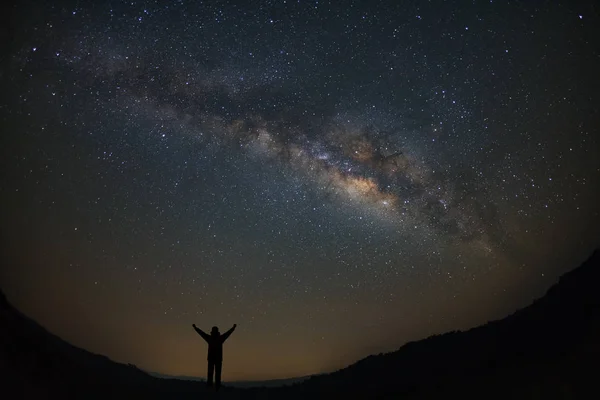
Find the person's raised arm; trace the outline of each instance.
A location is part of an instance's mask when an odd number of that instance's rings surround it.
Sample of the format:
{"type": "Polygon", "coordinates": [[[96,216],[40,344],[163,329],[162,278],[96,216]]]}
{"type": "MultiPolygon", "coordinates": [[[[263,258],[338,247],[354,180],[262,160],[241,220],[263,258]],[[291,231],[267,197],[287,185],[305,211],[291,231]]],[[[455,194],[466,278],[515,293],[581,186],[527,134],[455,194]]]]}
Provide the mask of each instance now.
{"type": "Polygon", "coordinates": [[[195,324],[193,324],[193,327],[198,334],[206,341],[208,342],[209,340],[209,335],[205,333],[205,332],[198,328],[197,328],[195,324]]]}
{"type": "Polygon", "coordinates": [[[224,342],[233,332],[236,328],[237,324],[234,324],[232,328],[223,334],[221,337],[222,342],[224,342]]]}

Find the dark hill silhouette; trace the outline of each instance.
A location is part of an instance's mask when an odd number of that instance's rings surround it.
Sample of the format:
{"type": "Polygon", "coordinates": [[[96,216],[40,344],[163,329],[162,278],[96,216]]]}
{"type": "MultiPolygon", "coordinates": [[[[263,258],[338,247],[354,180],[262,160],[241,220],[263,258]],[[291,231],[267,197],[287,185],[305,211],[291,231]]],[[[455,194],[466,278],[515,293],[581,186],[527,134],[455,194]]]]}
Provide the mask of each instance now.
{"type": "Polygon", "coordinates": [[[199,393],[207,392],[203,383],[197,382],[153,377],[131,364],[123,364],[115,362],[104,356],[96,354],[74,346],[47,331],[37,323],[22,314],[8,303],[4,294],[0,290],[0,398],[64,398],[131,398],[143,397],[147,399],[176,398],[198,398],[199,393]]]}
{"type": "Polygon", "coordinates": [[[600,390],[595,381],[600,360],[600,251],[596,250],[588,260],[579,267],[563,275],[558,282],[547,291],[546,295],[527,307],[503,319],[463,332],[452,332],[409,343],[392,353],[370,356],[344,369],[330,374],[312,378],[296,388],[307,395],[313,392],[336,392],[350,396],[368,397],[372,394],[393,398],[438,398],[449,395],[459,398],[541,398],[545,399],[600,398],[600,390]]]}
{"type": "MultiPolygon", "coordinates": [[[[437,399],[443,397],[459,398],[576,399],[600,398],[600,391],[595,382],[600,354],[600,252],[596,251],[585,263],[566,274],[539,300],[507,317],[464,332],[451,332],[406,344],[395,352],[370,356],[348,367],[330,374],[316,376],[297,384],[279,388],[225,389],[218,394],[220,398],[366,398],[437,399]]],[[[22,393],[24,397],[100,398],[109,395],[114,398],[132,397],[185,399],[212,396],[200,382],[155,378],[132,366],[116,363],[106,358],[72,346],[48,332],[13,308],[0,291],[0,376],[3,382],[1,392],[22,393]]]]}

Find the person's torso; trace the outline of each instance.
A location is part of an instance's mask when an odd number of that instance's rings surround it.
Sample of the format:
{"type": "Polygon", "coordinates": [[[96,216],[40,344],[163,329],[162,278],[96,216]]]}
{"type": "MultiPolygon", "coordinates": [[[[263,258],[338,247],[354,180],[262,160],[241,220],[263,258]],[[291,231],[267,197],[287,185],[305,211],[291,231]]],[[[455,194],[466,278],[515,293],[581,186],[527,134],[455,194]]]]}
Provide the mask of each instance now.
{"type": "Polygon", "coordinates": [[[217,359],[222,358],[222,356],[223,350],[222,352],[223,345],[222,340],[220,336],[216,337],[211,336],[208,342],[208,358],[211,359],[217,359]]]}

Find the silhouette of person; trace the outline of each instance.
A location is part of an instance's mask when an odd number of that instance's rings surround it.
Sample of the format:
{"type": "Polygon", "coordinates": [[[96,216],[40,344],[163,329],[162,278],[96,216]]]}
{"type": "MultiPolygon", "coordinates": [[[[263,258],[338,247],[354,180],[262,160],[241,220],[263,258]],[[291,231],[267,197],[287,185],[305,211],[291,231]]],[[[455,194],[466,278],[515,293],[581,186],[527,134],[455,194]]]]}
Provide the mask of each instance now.
{"type": "Polygon", "coordinates": [[[216,390],[219,390],[221,381],[221,376],[223,352],[223,344],[235,329],[238,324],[234,324],[232,328],[223,334],[220,334],[218,327],[213,326],[210,335],[198,328],[193,323],[193,327],[198,334],[208,343],[208,354],[207,359],[208,363],[207,378],[207,386],[213,386],[213,372],[215,375],[215,386],[216,390]]]}

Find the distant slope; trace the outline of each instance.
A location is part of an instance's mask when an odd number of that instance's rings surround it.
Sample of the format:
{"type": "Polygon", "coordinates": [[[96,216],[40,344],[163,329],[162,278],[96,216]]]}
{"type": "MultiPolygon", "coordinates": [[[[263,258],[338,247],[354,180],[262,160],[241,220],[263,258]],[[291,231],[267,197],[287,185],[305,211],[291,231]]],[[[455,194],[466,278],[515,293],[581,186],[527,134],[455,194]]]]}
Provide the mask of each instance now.
{"type": "Polygon", "coordinates": [[[368,357],[340,371],[313,378],[295,387],[304,396],[313,393],[333,392],[350,396],[369,397],[374,396],[396,398],[400,395],[404,398],[439,398],[442,394],[476,398],[600,398],[600,390],[596,384],[600,354],[600,251],[596,250],[584,264],[562,276],[559,282],[550,288],[541,299],[505,318],[464,332],[451,332],[407,344],[395,352],[368,357]],[[592,392],[597,396],[589,397],[592,392]]]}
{"type": "Polygon", "coordinates": [[[276,379],[261,381],[234,381],[225,383],[229,386],[240,388],[272,388],[295,384],[300,383],[310,378],[312,376],[303,376],[303,377],[276,379]]]}
{"type": "MultiPolygon", "coordinates": [[[[452,332],[409,343],[394,352],[368,357],[346,368],[330,374],[314,376],[302,382],[283,387],[237,389],[225,387],[218,397],[223,399],[334,398],[367,398],[414,399],[418,398],[553,399],[577,399],[600,398],[600,390],[596,384],[600,354],[600,252],[596,251],[584,264],[563,276],[541,299],[505,318],[465,332],[452,332]]],[[[69,344],[47,331],[12,307],[0,291],[0,396],[10,398],[107,398],[184,399],[212,397],[202,383],[176,379],[162,379],[154,377],[132,366],[117,363],[69,344]]]]}

